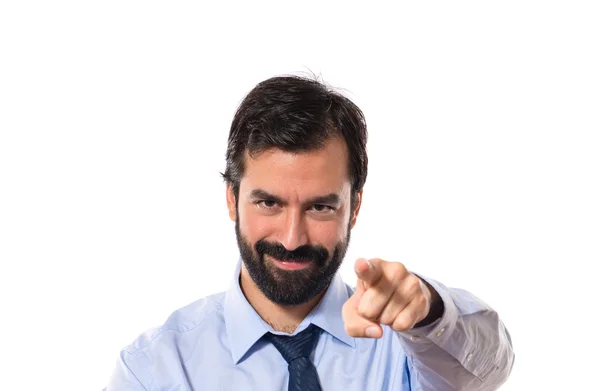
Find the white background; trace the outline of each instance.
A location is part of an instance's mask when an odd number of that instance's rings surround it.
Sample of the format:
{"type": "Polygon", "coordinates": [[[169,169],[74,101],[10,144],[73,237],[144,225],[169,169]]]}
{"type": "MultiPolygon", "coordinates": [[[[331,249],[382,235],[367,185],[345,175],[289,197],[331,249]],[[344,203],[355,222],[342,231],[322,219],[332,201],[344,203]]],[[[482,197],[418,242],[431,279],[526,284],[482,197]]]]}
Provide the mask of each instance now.
{"type": "Polygon", "coordinates": [[[598,134],[600,130],[600,35],[598,7],[591,1],[418,2],[393,6],[322,2],[268,3],[159,2],[121,1],[4,1],[0,6],[0,350],[0,385],[5,390],[100,390],[106,383],[121,349],[148,328],[160,325],[172,311],[206,295],[227,289],[237,257],[233,223],[227,218],[222,180],[227,134],[234,111],[244,95],[259,81],[278,74],[314,72],[329,84],[342,88],[364,111],[368,121],[370,169],[362,209],[343,271],[346,281],[353,284],[352,263],[359,255],[403,262],[410,268],[454,287],[467,288],[497,309],[511,333],[517,356],[513,374],[502,390],[588,390],[596,381],[598,359],[597,316],[597,279],[591,269],[600,259],[600,166],[598,134]]]}

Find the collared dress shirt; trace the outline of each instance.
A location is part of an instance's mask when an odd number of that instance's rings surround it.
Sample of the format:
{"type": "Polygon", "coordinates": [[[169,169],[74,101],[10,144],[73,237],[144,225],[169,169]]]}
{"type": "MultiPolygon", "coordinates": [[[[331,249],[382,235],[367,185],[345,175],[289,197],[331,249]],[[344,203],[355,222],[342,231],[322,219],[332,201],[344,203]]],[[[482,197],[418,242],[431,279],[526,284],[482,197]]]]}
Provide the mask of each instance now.
{"type": "MultiPolygon", "coordinates": [[[[383,325],[384,333],[380,339],[353,338],[346,333],[341,312],[343,305],[353,293],[353,289],[346,285],[338,273],[320,302],[295,330],[294,335],[302,331],[311,323],[323,329],[311,358],[316,367],[323,391],[373,391],[378,390],[413,391],[479,391],[496,390],[507,378],[511,371],[514,359],[510,335],[494,310],[469,292],[446,287],[437,281],[421,276],[439,293],[445,307],[443,316],[431,324],[401,333],[383,325]]],[[[237,391],[241,390],[286,391],[288,382],[288,365],[276,348],[261,338],[268,331],[279,335],[258,315],[242,293],[239,281],[242,260],[238,260],[234,277],[228,290],[199,300],[174,312],[161,327],[153,329],[141,335],[130,345],[123,349],[105,391],[237,391]]]]}

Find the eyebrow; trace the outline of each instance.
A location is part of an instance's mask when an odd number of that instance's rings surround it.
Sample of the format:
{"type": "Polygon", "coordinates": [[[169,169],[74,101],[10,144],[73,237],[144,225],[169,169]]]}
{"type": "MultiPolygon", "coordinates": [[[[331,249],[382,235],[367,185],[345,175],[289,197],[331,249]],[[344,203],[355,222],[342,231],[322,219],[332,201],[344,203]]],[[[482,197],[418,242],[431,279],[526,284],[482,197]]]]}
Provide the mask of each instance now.
{"type": "MultiPolygon", "coordinates": [[[[313,197],[305,202],[306,205],[322,204],[333,205],[337,206],[341,204],[341,199],[336,193],[331,193],[326,195],[313,197]]],[[[250,194],[251,199],[257,199],[268,200],[273,201],[285,207],[288,203],[279,197],[269,193],[267,191],[260,189],[254,189],[250,194]]]]}

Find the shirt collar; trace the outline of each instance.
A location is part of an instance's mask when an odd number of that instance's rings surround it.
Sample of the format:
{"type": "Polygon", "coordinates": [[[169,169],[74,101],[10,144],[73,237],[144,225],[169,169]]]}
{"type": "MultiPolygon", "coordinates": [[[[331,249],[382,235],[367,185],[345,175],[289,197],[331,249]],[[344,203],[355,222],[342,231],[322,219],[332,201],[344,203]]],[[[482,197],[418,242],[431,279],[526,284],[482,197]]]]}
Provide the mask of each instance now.
{"type": "MultiPolygon", "coordinates": [[[[249,303],[241,290],[239,280],[242,262],[239,258],[231,285],[225,294],[224,309],[224,318],[230,347],[234,363],[237,364],[253,345],[267,332],[273,332],[272,328],[263,320],[249,303]]],[[[299,326],[296,332],[300,332],[311,323],[316,325],[342,342],[354,348],[355,340],[346,333],[341,311],[343,305],[349,297],[348,289],[340,274],[336,273],[335,277],[320,302],[299,326]]]]}

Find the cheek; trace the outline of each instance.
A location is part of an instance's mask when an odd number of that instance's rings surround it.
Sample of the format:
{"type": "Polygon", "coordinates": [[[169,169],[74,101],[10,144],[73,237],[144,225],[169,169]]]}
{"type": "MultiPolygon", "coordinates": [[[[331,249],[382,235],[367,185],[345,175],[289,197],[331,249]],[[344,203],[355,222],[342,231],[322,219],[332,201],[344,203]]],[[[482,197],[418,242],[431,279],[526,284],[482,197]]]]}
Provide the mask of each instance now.
{"type": "Polygon", "coordinates": [[[252,213],[252,209],[244,208],[239,207],[240,229],[250,242],[255,242],[271,235],[273,224],[273,219],[267,216],[264,216],[257,213],[252,213]]]}
{"type": "Polygon", "coordinates": [[[308,232],[311,242],[325,246],[328,250],[332,250],[339,242],[344,240],[347,230],[346,224],[341,224],[337,221],[329,221],[327,222],[315,222],[308,227],[308,232]]]}

